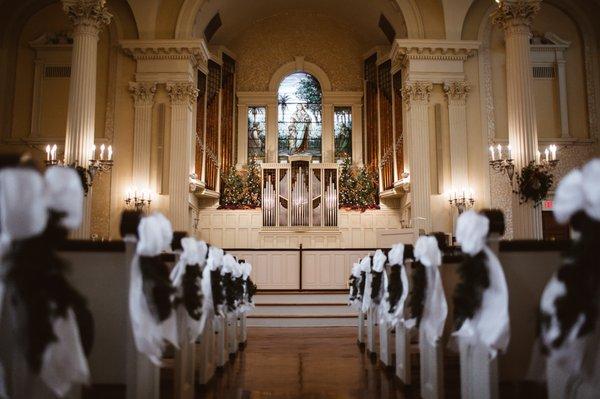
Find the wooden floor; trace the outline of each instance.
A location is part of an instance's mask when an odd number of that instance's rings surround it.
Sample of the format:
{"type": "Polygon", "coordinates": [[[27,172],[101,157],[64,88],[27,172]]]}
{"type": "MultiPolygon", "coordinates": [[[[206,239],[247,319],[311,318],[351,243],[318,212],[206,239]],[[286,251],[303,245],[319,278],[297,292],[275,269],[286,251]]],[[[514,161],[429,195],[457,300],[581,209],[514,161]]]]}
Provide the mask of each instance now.
{"type": "MultiPolygon", "coordinates": [[[[201,389],[197,396],[203,398],[361,398],[419,398],[416,388],[402,387],[392,372],[387,371],[371,361],[369,356],[358,348],[356,341],[356,328],[251,328],[248,332],[248,345],[208,386],[201,389]]],[[[456,391],[446,397],[459,397],[458,386],[455,382],[456,391]]],[[[418,364],[413,369],[418,373],[418,364]]]]}

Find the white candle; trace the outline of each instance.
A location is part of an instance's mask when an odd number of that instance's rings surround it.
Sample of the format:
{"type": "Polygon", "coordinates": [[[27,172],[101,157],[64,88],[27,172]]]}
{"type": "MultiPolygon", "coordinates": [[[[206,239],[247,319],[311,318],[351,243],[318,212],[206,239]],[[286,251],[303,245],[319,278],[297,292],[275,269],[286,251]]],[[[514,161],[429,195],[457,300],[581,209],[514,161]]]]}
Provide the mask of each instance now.
{"type": "Polygon", "coordinates": [[[556,160],[557,146],[555,145],[551,145],[550,148],[551,153],[552,157],[553,162],[554,161],[556,160]]]}
{"type": "Polygon", "coordinates": [[[112,146],[113,145],[109,145],[108,148],[108,160],[112,160],[113,151],[112,146]]]}
{"type": "Polygon", "coordinates": [[[47,145],[46,148],[46,154],[47,158],[46,158],[49,162],[50,158],[50,155],[51,149],[50,145],[47,145]]]}
{"type": "Polygon", "coordinates": [[[549,160],[549,151],[547,147],[544,152],[545,156],[545,159],[547,163],[549,160]]]}
{"type": "Polygon", "coordinates": [[[91,154],[91,158],[89,159],[93,160],[97,159],[95,158],[96,154],[96,146],[94,145],[92,145],[91,154]]]}
{"type": "Polygon", "coordinates": [[[508,159],[510,160],[514,159],[512,157],[512,148],[509,144],[507,147],[508,153],[508,159]]]}
{"type": "Polygon", "coordinates": [[[540,163],[541,158],[541,154],[539,150],[536,150],[536,162],[539,163],[540,163]]]}
{"type": "Polygon", "coordinates": [[[491,156],[492,161],[495,161],[495,155],[494,148],[495,147],[491,146],[489,148],[491,156]]]}
{"type": "Polygon", "coordinates": [[[501,144],[498,144],[497,148],[498,150],[498,159],[501,160],[502,160],[502,148],[501,144]]]}
{"type": "Polygon", "coordinates": [[[100,160],[103,160],[104,158],[105,145],[103,143],[100,148],[100,160]]]}
{"type": "Polygon", "coordinates": [[[57,146],[58,145],[54,144],[51,151],[51,160],[56,160],[57,146]]]}

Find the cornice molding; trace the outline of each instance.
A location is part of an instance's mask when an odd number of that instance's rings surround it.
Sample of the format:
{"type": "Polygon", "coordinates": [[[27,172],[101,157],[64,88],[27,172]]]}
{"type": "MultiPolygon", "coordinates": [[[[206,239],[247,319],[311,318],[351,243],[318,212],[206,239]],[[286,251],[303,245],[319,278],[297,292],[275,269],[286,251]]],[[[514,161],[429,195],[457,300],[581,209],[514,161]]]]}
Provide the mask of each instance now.
{"type": "Polygon", "coordinates": [[[185,59],[189,60],[195,65],[206,65],[210,56],[208,49],[204,40],[200,39],[179,40],[161,39],[159,40],[121,40],[120,45],[126,54],[137,60],[160,60],[185,59]]]}
{"type": "Polygon", "coordinates": [[[464,61],[477,53],[480,45],[480,41],[459,41],[441,40],[419,39],[395,39],[390,55],[391,59],[395,62],[400,62],[408,60],[432,60],[453,61],[460,60],[464,61]]]}

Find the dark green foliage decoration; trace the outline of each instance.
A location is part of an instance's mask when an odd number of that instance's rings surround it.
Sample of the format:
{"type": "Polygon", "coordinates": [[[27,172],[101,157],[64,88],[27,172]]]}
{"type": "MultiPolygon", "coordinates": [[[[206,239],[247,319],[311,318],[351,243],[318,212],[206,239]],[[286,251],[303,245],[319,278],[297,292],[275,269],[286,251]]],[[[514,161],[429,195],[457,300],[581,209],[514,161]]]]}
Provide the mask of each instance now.
{"type": "Polygon", "coordinates": [[[366,166],[359,166],[353,165],[350,158],[345,158],[340,169],[339,186],[339,203],[341,209],[364,211],[368,209],[379,209],[378,200],[378,189],[377,176],[371,169],[366,166]]]}
{"type": "Polygon", "coordinates": [[[251,208],[255,208],[260,207],[261,203],[261,174],[260,167],[256,161],[255,157],[252,157],[249,162],[247,166],[247,170],[245,182],[245,194],[243,200],[243,204],[251,208]]]}
{"type": "Polygon", "coordinates": [[[546,197],[553,183],[553,176],[547,168],[532,161],[520,171],[522,172],[516,176],[517,184],[517,189],[514,193],[520,195],[520,203],[523,204],[530,200],[534,202],[534,206],[538,206],[546,197]]]}
{"type": "Polygon", "coordinates": [[[236,170],[235,166],[223,172],[221,179],[221,192],[219,209],[254,209],[260,207],[261,203],[261,175],[260,166],[253,156],[243,170],[236,170]]]}

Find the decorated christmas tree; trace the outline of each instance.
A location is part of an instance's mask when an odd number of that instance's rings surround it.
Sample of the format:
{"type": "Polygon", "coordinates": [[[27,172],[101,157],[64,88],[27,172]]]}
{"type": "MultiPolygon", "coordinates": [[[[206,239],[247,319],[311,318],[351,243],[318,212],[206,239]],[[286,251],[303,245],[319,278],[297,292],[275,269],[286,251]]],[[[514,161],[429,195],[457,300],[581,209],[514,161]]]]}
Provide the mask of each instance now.
{"type": "Polygon", "coordinates": [[[220,208],[231,209],[241,208],[242,204],[244,196],[244,182],[241,175],[237,171],[234,166],[223,172],[221,189],[220,208]]]}
{"type": "Polygon", "coordinates": [[[355,186],[356,180],[354,179],[352,162],[350,158],[345,158],[342,165],[340,170],[339,183],[339,203],[341,207],[350,207],[353,205],[352,202],[353,195],[352,191],[354,186],[355,186]]]}
{"type": "Polygon", "coordinates": [[[352,164],[350,159],[346,157],[340,171],[339,184],[339,200],[340,208],[363,211],[367,209],[378,209],[378,187],[376,174],[369,168],[365,166],[358,167],[352,164]]]}
{"type": "Polygon", "coordinates": [[[251,208],[255,208],[260,207],[261,203],[261,179],[260,166],[256,161],[255,157],[251,157],[249,162],[247,166],[247,171],[244,188],[245,192],[243,200],[244,205],[251,208]]]}

